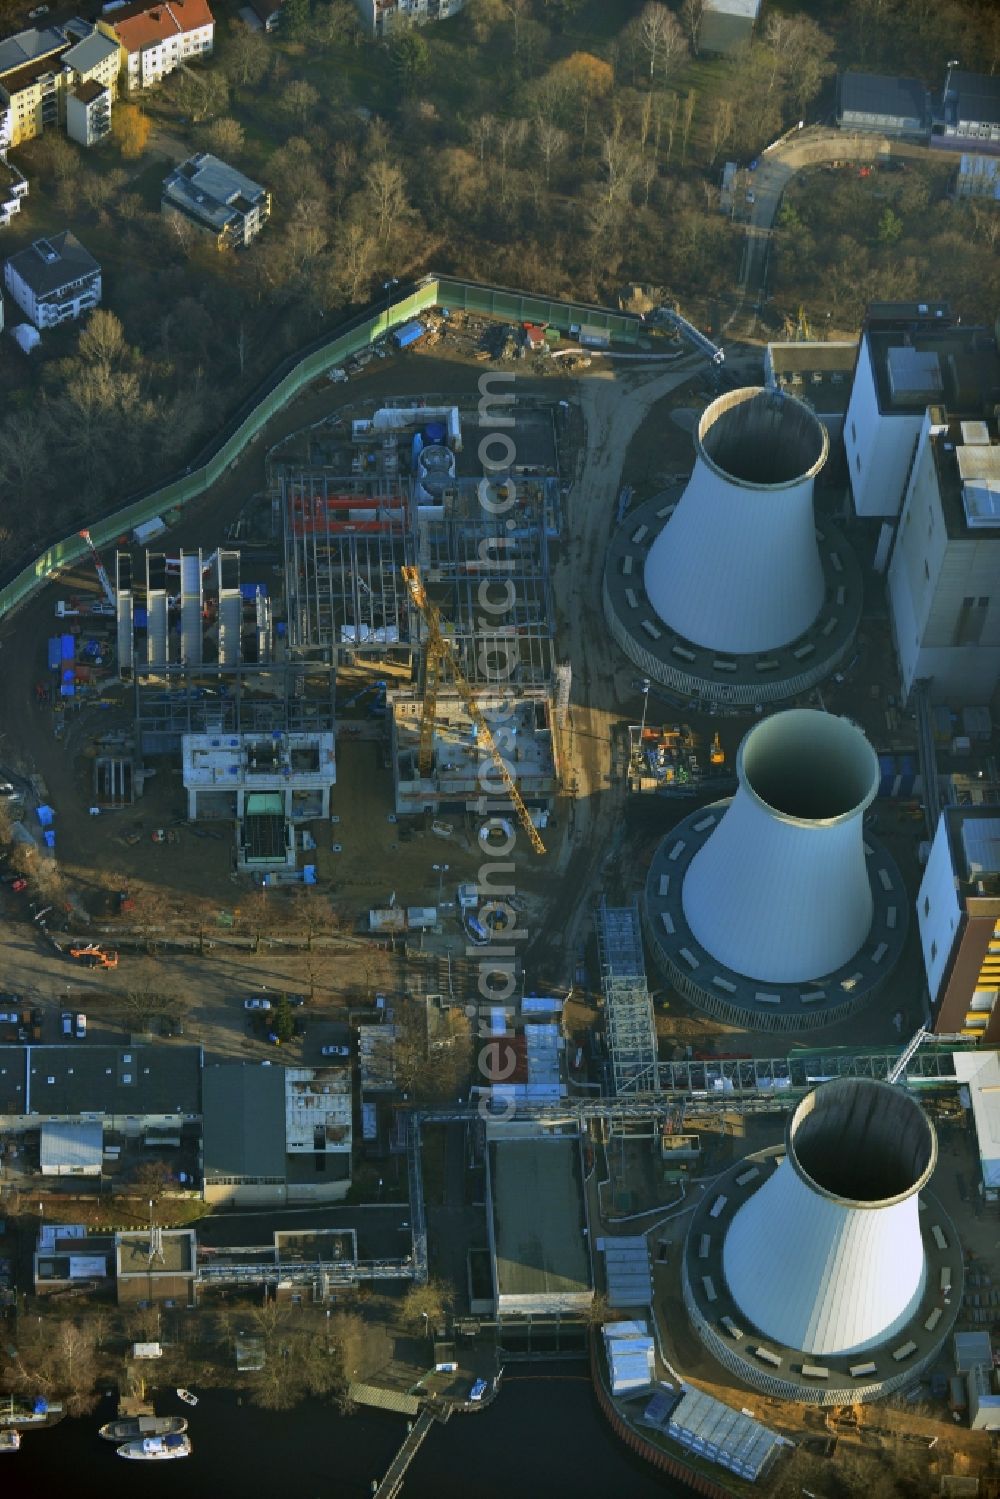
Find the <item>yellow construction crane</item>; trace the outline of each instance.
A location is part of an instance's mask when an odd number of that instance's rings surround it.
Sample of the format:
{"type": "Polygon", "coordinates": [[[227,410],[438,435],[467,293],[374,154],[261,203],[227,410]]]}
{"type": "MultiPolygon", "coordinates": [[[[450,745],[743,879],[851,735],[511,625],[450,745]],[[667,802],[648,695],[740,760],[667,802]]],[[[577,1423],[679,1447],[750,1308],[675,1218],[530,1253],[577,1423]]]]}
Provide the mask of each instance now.
{"type": "Polygon", "coordinates": [[[417,566],[403,566],[402,571],[412,602],[424,619],[427,629],[425,679],[418,762],[421,776],[428,774],[431,764],[437,698],[443,669],[450,673],[466,708],[501,777],[515,811],[537,854],[545,854],[545,847],[475,698],[471,687],[460,667],[452,646],[441,630],[440,610],[429,601],[417,566]]]}

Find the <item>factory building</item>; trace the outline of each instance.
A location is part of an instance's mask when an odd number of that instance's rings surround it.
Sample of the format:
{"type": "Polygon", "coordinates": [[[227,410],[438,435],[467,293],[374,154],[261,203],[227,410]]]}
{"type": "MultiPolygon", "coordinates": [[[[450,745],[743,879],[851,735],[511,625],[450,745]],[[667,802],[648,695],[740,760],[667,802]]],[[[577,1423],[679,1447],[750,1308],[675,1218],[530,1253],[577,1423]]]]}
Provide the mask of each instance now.
{"type": "Polygon", "coordinates": [[[844,1078],[829,1082],[807,1095],[789,1118],[784,1146],[747,1158],[718,1179],[695,1211],[685,1245],[682,1273],[684,1301],[697,1333],[713,1355],[744,1383],[768,1394],[798,1402],[831,1405],[878,1399],[914,1382],[938,1358],[959,1312],[963,1282],[963,1254],[953,1226],[928,1188],[937,1162],[937,1135],[921,1107],[903,1088],[865,1079],[844,1078]]]}
{"type": "Polygon", "coordinates": [[[947,807],[941,812],[917,897],[917,920],[930,1004],[932,1029],[941,1034],[962,1034],[991,1046],[1000,1043],[1000,1007],[996,1004],[1000,987],[1000,807],[947,807]]]}
{"type": "Polygon", "coordinates": [[[580,1138],[576,1132],[562,1133],[531,1123],[487,1124],[487,1218],[497,1319],[516,1318],[585,1317],[595,1294],[588,1239],[580,1138]]]}
{"type": "Polygon", "coordinates": [[[828,457],[829,435],[809,407],[782,389],[744,388],[722,395],[705,410],[696,429],[696,465],[684,489],[666,491],[630,514],[610,545],[604,580],[604,609],[613,637],[632,661],[656,682],[699,702],[746,706],[780,701],[805,691],[834,669],[852,645],[861,609],[860,573],[849,547],[826,517],[816,518],[813,486],[828,457]]]}
{"type": "Polygon", "coordinates": [[[855,512],[859,518],[893,518],[900,513],[928,407],[944,408],[950,421],[965,418],[980,420],[1000,399],[1000,360],[993,335],[983,328],[960,326],[946,303],[872,303],[865,319],[844,430],[845,445],[855,512]]]}
{"type": "Polygon", "coordinates": [[[849,1014],[879,990],[901,953],[907,927],[908,898],[899,871],[882,846],[863,827],[864,814],[879,789],[879,761],[863,733],[849,720],[814,710],[793,709],[764,718],[747,733],[736,756],[737,795],[700,809],[679,823],[657,849],[646,881],[644,911],[647,936],[656,958],[678,992],[709,1013],[743,1029],[796,1030],[827,1026],[849,1014]]]}
{"type": "Polygon", "coordinates": [[[203,1075],[204,1119],[204,1198],[209,1205],[270,1205],[341,1201],[351,1185],[352,1085],[350,1066],[307,1068],[222,1064],[205,1067],[203,1075]]]}
{"type": "Polygon", "coordinates": [[[983,419],[963,420],[952,417],[945,406],[931,405],[921,418],[909,478],[888,571],[890,617],[899,668],[902,697],[907,699],[917,681],[928,681],[930,701],[968,707],[989,702],[1000,678],[1000,437],[995,404],[1000,396],[1000,362],[995,347],[980,363],[985,377],[983,419]]]}

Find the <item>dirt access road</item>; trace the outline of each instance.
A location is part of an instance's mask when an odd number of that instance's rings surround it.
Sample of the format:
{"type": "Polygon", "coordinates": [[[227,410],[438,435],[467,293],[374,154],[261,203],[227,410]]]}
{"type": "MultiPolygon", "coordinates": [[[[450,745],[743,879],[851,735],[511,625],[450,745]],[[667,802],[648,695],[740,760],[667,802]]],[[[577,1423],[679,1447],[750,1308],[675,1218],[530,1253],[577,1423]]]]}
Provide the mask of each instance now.
{"type": "Polygon", "coordinates": [[[638,673],[612,642],[604,618],[601,597],[607,539],[613,526],[629,446],[657,402],[705,373],[705,360],[692,354],[662,372],[659,366],[616,368],[580,381],[577,391],[586,430],[567,507],[567,540],[554,573],[554,589],[560,624],[558,640],[560,658],[571,662],[572,671],[571,707],[560,744],[564,785],[568,791],[563,839],[556,860],[558,893],[527,954],[533,977],[564,985],[571,980],[574,955],[587,936],[604,864],[614,853],[623,831],[624,789],[611,783],[611,729],[632,693],[629,683],[638,673]]]}

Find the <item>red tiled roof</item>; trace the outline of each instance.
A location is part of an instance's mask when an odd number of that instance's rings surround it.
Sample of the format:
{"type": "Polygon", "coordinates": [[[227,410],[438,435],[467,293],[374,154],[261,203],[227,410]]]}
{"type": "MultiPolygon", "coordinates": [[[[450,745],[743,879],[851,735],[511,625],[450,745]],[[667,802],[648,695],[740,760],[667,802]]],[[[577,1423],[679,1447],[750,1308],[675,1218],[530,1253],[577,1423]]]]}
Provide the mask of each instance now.
{"type": "Polygon", "coordinates": [[[147,2],[130,6],[123,12],[116,12],[109,19],[126,52],[135,53],[175,35],[191,32],[212,24],[214,18],[206,0],[161,0],[152,4],[147,2]]]}

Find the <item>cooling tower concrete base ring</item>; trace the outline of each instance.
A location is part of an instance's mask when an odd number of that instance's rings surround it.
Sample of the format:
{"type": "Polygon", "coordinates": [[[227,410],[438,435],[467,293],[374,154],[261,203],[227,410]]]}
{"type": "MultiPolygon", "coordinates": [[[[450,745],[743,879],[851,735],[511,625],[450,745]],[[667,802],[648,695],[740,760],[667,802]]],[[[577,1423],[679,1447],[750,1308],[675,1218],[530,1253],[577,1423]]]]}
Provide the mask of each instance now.
{"type": "Polygon", "coordinates": [[[914,1383],[938,1357],[958,1317],[963,1291],[963,1257],[956,1230],[932,1194],[920,1190],[919,1225],[926,1265],[923,1293],[910,1321],[883,1344],[856,1353],[814,1355],[770,1340],[753,1327],[728,1290],[723,1268],[723,1244],[737,1212],[772,1175],[786,1152],[782,1146],[747,1157],[714,1182],[693,1217],[685,1245],[682,1264],[682,1289],[686,1310],[701,1341],[716,1359],[748,1387],[778,1398],[826,1406],[877,1400],[914,1383]]]}
{"type": "Polygon", "coordinates": [[[715,1018],[743,1029],[765,1031],[802,1031],[826,1027],[856,1012],[878,992],[900,958],[907,934],[909,898],[901,874],[884,847],[864,830],[864,851],[875,910],[867,939],[846,964],[831,974],[817,974],[812,982],[778,983],[753,980],[721,964],[696,941],[685,916],[682,899],[683,878],[690,863],[717,826],[730,802],[722,801],[701,808],[678,824],[658,846],[650,865],[641,906],[645,932],[659,966],[678,993],[715,1018]]]}
{"type": "Polygon", "coordinates": [[[627,656],[652,680],[679,696],[738,711],[751,709],[758,704],[782,702],[803,693],[828,677],[850,654],[861,617],[863,583],[860,569],[853,551],[836,527],[824,517],[818,521],[816,532],[824,579],[824,602],[811,628],[787,645],[752,657],[719,652],[677,636],[656,613],[644,588],[646,555],[666,524],[685,486],[679,484],[630,511],[609,542],[602,592],[605,617],[612,636],[627,656]]]}

